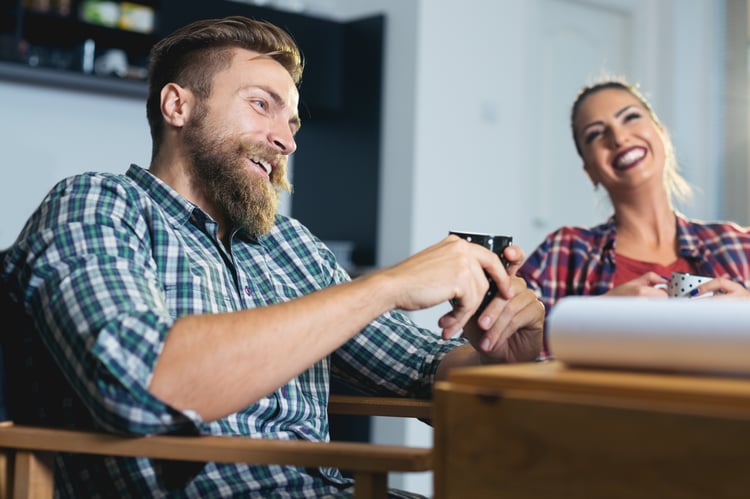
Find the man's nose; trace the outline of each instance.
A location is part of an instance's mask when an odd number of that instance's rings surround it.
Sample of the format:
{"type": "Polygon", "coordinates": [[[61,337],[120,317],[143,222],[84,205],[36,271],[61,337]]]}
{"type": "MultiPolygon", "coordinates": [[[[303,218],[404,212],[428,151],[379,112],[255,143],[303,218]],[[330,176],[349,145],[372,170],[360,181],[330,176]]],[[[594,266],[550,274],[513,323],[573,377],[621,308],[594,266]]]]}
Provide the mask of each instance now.
{"type": "Polygon", "coordinates": [[[268,139],[275,148],[286,155],[292,154],[296,149],[296,143],[294,139],[294,134],[290,127],[288,122],[284,122],[282,123],[275,123],[269,133],[268,139]]]}

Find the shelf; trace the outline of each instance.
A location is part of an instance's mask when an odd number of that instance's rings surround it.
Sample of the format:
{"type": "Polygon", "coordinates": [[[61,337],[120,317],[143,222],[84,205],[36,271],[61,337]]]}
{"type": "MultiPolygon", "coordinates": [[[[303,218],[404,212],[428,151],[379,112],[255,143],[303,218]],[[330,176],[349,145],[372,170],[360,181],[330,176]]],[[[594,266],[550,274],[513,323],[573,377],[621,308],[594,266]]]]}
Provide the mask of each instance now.
{"type": "MultiPolygon", "coordinates": [[[[147,85],[144,74],[148,63],[148,53],[159,37],[157,33],[147,33],[106,26],[84,20],[78,13],[85,0],[71,0],[69,14],[61,14],[53,9],[56,2],[51,2],[52,10],[39,10],[31,5],[42,5],[21,0],[0,0],[0,80],[32,84],[36,85],[143,99],[147,96],[147,85]],[[101,67],[97,67],[97,61],[101,61],[101,67]]],[[[160,0],[139,0],[139,4],[150,6],[158,14],[160,0]]]]}
{"type": "Polygon", "coordinates": [[[12,81],[58,88],[62,88],[144,99],[147,95],[147,85],[145,81],[121,79],[114,77],[107,77],[85,74],[72,71],[30,66],[21,63],[7,62],[0,61],[0,80],[12,81]]]}
{"type": "Polygon", "coordinates": [[[117,48],[125,51],[132,55],[138,55],[145,58],[153,44],[158,40],[157,36],[151,33],[143,33],[95,24],[82,20],[76,17],[62,16],[55,14],[26,11],[21,24],[23,34],[22,38],[32,45],[54,47],[74,47],[79,46],[87,39],[92,39],[96,41],[98,50],[109,48],[117,48]]]}

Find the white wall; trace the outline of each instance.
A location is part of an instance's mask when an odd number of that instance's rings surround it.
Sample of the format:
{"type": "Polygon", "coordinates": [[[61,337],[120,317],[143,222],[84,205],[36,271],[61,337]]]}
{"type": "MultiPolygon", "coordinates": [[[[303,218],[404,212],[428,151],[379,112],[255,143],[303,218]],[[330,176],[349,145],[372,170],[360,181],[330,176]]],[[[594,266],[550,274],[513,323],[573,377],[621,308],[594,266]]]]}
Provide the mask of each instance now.
{"type": "Polygon", "coordinates": [[[4,213],[0,227],[0,248],[5,248],[13,242],[20,231],[24,222],[55,182],[66,176],[88,170],[124,172],[132,162],[148,167],[151,150],[150,139],[145,114],[145,99],[115,97],[0,81],[0,117],[2,124],[0,135],[0,163],[2,170],[0,185],[0,212],[4,213]]]}

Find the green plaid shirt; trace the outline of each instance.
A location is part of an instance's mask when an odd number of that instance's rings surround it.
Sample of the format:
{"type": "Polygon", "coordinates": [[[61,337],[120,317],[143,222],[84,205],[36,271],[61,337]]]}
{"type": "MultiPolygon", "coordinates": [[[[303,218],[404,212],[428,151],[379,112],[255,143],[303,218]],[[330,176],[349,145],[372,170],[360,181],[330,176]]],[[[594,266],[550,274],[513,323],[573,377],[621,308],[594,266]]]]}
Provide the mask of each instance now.
{"type": "MultiPolygon", "coordinates": [[[[442,356],[464,340],[442,341],[434,332],[416,327],[405,315],[394,311],[377,318],[352,340],[270,395],[239,412],[213,422],[203,422],[196,412],[175,410],[147,392],[156,363],[171,326],[180,316],[231,311],[283,302],[350,279],[329,249],[296,220],[278,215],[272,232],[256,240],[239,230],[232,235],[230,254],[217,239],[218,226],[208,215],[144,169],[131,165],[126,175],[88,173],[65,179],[53,188],[10,249],[0,273],[34,322],[34,327],[85,409],[69,413],[85,413],[95,427],[121,433],[141,435],[170,433],[227,435],[323,441],[329,439],[327,413],[330,375],[336,376],[368,393],[430,397],[434,373],[442,356]]],[[[320,497],[335,494],[350,484],[337,470],[210,463],[197,469],[144,459],[106,458],[66,454],[57,460],[59,492],[62,497],[320,497]]],[[[51,380],[40,376],[40,386],[51,380]]]]}

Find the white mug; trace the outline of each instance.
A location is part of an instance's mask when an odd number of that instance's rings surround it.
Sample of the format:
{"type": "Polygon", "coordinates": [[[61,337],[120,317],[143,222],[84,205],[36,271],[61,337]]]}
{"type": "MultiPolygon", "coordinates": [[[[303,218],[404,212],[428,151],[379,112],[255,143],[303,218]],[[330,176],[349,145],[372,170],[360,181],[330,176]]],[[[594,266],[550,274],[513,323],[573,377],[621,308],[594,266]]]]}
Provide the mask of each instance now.
{"type": "Polygon", "coordinates": [[[680,272],[672,272],[670,280],[666,286],[666,290],[670,297],[687,298],[702,298],[712,296],[713,292],[706,293],[693,297],[691,294],[692,291],[701,285],[712,280],[712,277],[680,272]]]}

